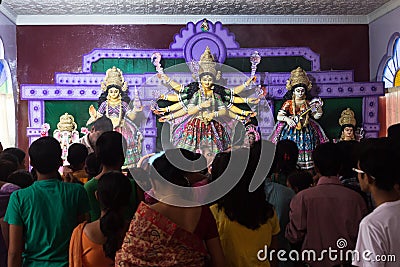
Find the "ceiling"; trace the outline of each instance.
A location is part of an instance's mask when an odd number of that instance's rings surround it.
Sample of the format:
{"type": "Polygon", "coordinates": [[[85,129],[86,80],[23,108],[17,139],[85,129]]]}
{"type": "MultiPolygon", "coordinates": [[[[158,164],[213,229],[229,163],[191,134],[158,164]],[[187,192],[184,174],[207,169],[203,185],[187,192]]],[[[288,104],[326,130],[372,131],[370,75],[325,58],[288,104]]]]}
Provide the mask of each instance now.
{"type": "Polygon", "coordinates": [[[200,1],[186,0],[2,0],[0,7],[0,11],[14,21],[17,25],[22,24],[37,23],[42,20],[44,24],[51,24],[51,21],[64,19],[68,22],[73,17],[80,21],[91,23],[91,18],[98,18],[107,24],[106,20],[118,21],[118,18],[136,17],[144,19],[157,17],[176,19],[181,16],[189,18],[206,17],[227,18],[232,16],[237,17],[249,17],[256,21],[263,18],[282,17],[293,17],[297,18],[306,17],[312,18],[321,17],[329,18],[334,21],[336,17],[342,18],[357,18],[357,21],[368,23],[372,19],[380,16],[399,6],[400,0],[278,0],[204,0],[200,1]]]}

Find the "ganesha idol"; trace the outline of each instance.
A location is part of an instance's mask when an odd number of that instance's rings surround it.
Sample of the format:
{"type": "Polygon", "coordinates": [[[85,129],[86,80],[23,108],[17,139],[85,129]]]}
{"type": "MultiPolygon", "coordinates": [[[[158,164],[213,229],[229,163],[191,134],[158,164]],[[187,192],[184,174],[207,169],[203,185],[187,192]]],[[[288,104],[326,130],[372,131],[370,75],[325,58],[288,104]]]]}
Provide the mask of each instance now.
{"type": "Polygon", "coordinates": [[[53,132],[53,137],[58,140],[62,149],[62,153],[63,165],[67,164],[67,160],[68,150],[69,146],[73,143],[78,143],[79,141],[79,132],[76,130],[77,126],[72,115],[66,113],[60,117],[60,121],[57,125],[57,129],[53,132]]]}

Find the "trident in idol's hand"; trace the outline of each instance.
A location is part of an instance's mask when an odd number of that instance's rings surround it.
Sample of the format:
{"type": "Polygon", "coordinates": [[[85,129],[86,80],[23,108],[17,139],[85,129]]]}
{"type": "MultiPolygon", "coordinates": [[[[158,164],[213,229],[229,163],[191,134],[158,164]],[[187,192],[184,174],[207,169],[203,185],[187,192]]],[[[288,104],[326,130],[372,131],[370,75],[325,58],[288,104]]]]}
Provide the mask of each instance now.
{"type": "Polygon", "coordinates": [[[156,67],[156,69],[157,73],[162,75],[163,73],[164,75],[164,71],[163,66],[162,68],[160,61],[161,63],[161,53],[157,52],[156,52],[152,54],[151,59],[152,64],[156,67]]]}
{"type": "MultiPolygon", "coordinates": [[[[251,66],[251,77],[255,76],[257,68],[257,66],[260,62],[261,61],[261,57],[258,52],[259,51],[255,51],[251,54],[250,58],[251,66]]],[[[256,94],[258,98],[259,97],[263,94],[263,92],[259,86],[256,90],[256,94]]]]}

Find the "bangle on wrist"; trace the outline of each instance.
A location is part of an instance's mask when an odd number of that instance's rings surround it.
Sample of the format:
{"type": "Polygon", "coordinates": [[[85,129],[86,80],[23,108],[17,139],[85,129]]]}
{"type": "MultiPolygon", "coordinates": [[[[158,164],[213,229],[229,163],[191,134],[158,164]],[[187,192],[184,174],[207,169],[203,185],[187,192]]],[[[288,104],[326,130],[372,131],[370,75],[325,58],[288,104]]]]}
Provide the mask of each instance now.
{"type": "Polygon", "coordinates": [[[170,112],[171,111],[169,106],[166,107],[166,112],[170,112]]]}
{"type": "Polygon", "coordinates": [[[245,115],[245,110],[242,110],[241,113],[241,115],[245,115]]]}
{"type": "Polygon", "coordinates": [[[249,98],[245,98],[245,103],[248,104],[249,102],[249,98]]]}
{"type": "Polygon", "coordinates": [[[240,116],[239,115],[235,115],[235,119],[238,120],[240,120],[240,116]]]}
{"type": "Polygon", "coordinates": [[[198,110],[202,110],[202,108],[200,104],[197,105],[198,110]]]}
{"type": "Polygon", "coordinates": [[[219,117],[219,115],[218,111],[214,111],[214,117],[219,117]]]}
{"type": "Polygon", "coordinates": [[[172,113],[168,116],[170,117],[169,120],[173,120],[174,118],[173,114],[172,113]]]}

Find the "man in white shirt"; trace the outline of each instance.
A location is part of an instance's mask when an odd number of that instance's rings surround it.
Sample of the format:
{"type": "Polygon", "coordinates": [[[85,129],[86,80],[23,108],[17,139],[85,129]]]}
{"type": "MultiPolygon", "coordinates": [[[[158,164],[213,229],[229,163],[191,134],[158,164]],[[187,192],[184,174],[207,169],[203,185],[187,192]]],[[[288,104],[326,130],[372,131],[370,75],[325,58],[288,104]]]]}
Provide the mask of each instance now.
{"type": "Polygon", "coordinates": [[[400,197],[394,188],[395,183],[398,175],[398,152],[393,144],[386,138],[366,140],[362,145],[357,168],[352,169],[358,173],[358,179],[362,190],[366,192],[370,192],[372,197],[376,204],[375,210],[363,219],[360,224],[356,248],[359,257],[354,258],[352,264],[356,266],[384,266],[389,267],[400,266],[400,240],[399,236],[400,216],[400,197]]]}

